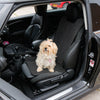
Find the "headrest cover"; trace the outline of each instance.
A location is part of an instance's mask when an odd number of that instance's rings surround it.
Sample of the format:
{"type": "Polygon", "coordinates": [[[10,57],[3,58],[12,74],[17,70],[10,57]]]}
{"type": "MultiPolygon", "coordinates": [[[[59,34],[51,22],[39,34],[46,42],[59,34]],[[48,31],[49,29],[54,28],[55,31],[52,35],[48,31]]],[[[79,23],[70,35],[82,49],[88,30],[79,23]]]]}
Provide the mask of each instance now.
{"type": "Polygon", "coordinates": [[[66,13],[67,14],[66,17],[67,15],[67,20],[72,21],[70,22],[75,22],[80,16],[81,13],[82,15],[82,11],[79,9],[81,9],[78,5],[77,3],[72,3],[68,5],[66,13]]]}
{"type": "Polygon", "coordinates": [[[31,24],[31,25],[35,24],[39,24],[41,27],[42,23],[42,16],[40,16],[37,14],[35,14],[32,19],[31,24]]]}

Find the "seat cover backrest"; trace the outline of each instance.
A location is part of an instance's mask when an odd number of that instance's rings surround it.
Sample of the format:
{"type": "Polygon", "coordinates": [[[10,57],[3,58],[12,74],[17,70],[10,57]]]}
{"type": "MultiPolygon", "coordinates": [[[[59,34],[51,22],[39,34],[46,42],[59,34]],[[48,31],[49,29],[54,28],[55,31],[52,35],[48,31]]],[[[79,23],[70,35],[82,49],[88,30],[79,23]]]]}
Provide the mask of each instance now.
{"type": "Polygon", "coordinates": [[[26,43],[32,43],[32,41],[36,40],[36,38],[37,40],[40,35],[40,31],[42,23],[42,16],[40,16],[37,14],[35,14],[32,19],[31,23],[27,29],[26,29],[24,37],[26,43]]]}
{"type": "Polygon", "coordinates": [[[63,61],[66,53],[69,48],[72,44],[72,42],[75,38],[80,29],[83,25],[83,21],[82,18],[79,18],[80,15],[78,14],[80,14],[79,9],[75,3],[70,4],[67,8],[66,15],[63,17],[62,18],[59,24],[57,31],[55,35],[54,40],[56,43],[58,47],[57,62],[57,63],[61,64],[63,61]]]}

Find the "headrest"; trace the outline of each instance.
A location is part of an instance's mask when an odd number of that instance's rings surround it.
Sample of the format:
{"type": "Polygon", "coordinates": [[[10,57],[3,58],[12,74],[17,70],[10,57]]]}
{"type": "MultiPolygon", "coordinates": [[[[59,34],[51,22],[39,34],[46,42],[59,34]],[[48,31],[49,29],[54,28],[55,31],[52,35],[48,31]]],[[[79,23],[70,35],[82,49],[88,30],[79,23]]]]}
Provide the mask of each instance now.
{"type": "Polygon", "coordinates": [[[72,21],[70,22],[75,22],[80,16],[82,13],[81,6],[80,8],[79,3],[72,3],[68,5],[66,12],[67,20],[72,21]]]}
{"type": "Polygon", "coordinates": [[[42,16],[40,16],[37,14],[35,14],[32,19],[31,24],[31,25],[35,24],[39,24],[41,27],[42,23],[42,16]]]}
{"type": "Polygon", "coordinates": [[[47,5],[37,5],[39,6],[35,6],[36,15],[37,14],[41,16],[45,15],[47,9],[47,5]]]}

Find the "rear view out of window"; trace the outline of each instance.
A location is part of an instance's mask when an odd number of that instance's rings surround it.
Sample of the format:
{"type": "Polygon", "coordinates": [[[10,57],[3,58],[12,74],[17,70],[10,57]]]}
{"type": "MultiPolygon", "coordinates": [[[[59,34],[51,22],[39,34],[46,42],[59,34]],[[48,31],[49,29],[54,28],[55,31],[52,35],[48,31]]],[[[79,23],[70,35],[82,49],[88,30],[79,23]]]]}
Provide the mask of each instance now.
{"type": "Polygon", "coordinates": [[[22,7],[17,10],[12,14],[11,18],[14,18],[24,16],[28,15],[33,14],[35,13],[34,6],[24,6],[26,7],[22,7]],[[31,9],[31,10],[30,11],[30,9],[31,9]]]}
{"type": "Polygon", "coordinates": [[[71,3],[70,1],[65,1],[67,2],[56,2],[48,4],[47,9],[47,11],[52,10],[52,11],[55,10],[66,9],[67,5],[71,3]]]}
{"type": "Polygon", "coordinates": [[[92,18],[93,27],[93,31],[100,31],[100,12],[99,14],[100,10],[100,6],[96,4],[91,4],[91,8],[92,18]]]}

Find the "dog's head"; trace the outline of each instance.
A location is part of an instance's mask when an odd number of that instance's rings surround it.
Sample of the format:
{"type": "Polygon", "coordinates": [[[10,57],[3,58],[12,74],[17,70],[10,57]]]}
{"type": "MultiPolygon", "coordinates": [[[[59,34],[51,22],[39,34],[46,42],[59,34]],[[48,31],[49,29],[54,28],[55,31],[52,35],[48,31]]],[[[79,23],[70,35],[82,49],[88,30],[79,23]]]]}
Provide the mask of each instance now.
{"type": "Polygon", "coordinates": [[[57,45],[51,40],[53,39],[48,39],[44,41],[40,44],[40,52],[45,54],[49,55],[53,54],[56,55],[58,50],[57,45]]]}

